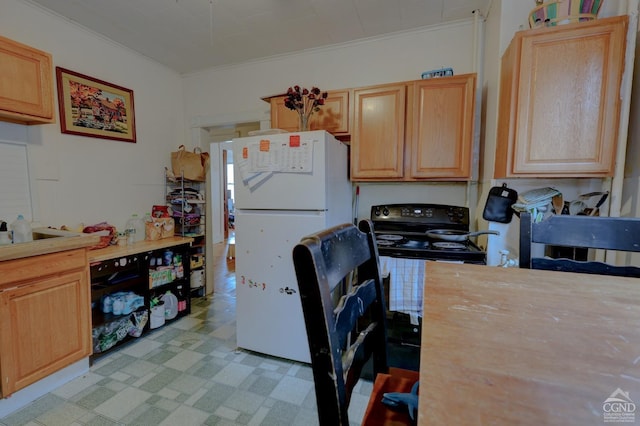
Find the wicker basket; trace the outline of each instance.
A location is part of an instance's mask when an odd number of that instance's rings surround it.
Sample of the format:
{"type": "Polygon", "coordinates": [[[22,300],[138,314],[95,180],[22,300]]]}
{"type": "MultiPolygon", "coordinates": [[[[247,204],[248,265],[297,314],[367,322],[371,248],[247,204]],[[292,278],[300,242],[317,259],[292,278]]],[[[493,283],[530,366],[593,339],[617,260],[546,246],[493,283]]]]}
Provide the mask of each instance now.
{"type": "Polygon", "coordinates": [[[556,1],[549,1],[535,7],[529,14],[529,24],[531,28],[546,26],[557,26],[555,25],[584,21],[595,20],[604,0],[560,0],[556,1]]]}

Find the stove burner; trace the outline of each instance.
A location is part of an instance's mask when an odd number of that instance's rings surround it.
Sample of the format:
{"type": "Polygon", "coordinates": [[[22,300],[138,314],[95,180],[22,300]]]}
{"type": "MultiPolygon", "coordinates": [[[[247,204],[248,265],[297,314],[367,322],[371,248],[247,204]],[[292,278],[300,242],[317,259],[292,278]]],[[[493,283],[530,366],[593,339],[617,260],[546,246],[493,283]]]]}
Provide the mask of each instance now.
{"type": "Polygon", "coordinates": [[[466,245],[461,243],[453,242],[436,242],[432,243],[432,247],[443,249],[451,249],[455,250],[462,249],[466,249],[466,245]]]}
{"type": "Polygon", "coordinates": [[[429,246],[429,242],[427,241],[409,240],[404,243],[400,244],[397,245],[397,247],[405,248],[415,250],[423,250],[428,248],[429,246]]]}
{"type": "Polygon", "coordinates": [[[404,237],[400,235],[386,234],[382,234],[384,235],[378,235],[377,238],[378,240],[393,241],[398,241],[403,239],[404,237]]]}
{"type": "Polygon", "coordinates": [[[378,246],[384,246],[389,247],[394,245],[395,244],[393,241],[381,239],[378,239],[377,242],[378,246]]]}

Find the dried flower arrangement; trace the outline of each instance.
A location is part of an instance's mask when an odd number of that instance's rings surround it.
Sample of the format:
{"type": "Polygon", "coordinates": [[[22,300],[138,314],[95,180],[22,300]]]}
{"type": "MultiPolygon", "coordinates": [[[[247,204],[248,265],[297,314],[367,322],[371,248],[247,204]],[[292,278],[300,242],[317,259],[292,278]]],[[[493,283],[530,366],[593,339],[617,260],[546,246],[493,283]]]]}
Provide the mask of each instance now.
{"type": "Polygon", "coordinates": [[[326,99],[328,95],[327,92],[322,92],[318,87],[312,87],[310,91],[297,85],[288,88],[284,102],[285,107],[298,112],[300,119],[300,131],[308,131],[309,119],[313,112],[318,111],[320,106],[324,105],[326,99]]]}

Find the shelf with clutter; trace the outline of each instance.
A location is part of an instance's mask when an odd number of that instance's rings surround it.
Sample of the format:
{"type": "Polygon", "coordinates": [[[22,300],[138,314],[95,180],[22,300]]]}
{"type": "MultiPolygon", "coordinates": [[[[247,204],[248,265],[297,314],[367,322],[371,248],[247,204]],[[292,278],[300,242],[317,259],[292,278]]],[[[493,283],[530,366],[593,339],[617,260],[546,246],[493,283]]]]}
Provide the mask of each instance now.
{"type": "Polygon", "coordinates": [[[102,356],[111,350],[144,335],[151,330],[158,328],[189,313],[191,305],[189,286],[190,269],[189,254],[193,239],[171,236],[156,240],[146,240],[123,245],[114,245],[89,252],[90,269],[93,349],[92,361],[102,356]]]}
{"type": "Polygon", "coordinates": [[[190,270],[189,285],[192,295],[202,297],[205,293],[206,221],[206,203],[205,190],[206,186],[204,181],[187,179],[182,173],[177,175],[165,167],[165,185],[166,205],[161,213],[172,219],[175,225],[175,235],[194,238],[189,255],[190,270]]]}

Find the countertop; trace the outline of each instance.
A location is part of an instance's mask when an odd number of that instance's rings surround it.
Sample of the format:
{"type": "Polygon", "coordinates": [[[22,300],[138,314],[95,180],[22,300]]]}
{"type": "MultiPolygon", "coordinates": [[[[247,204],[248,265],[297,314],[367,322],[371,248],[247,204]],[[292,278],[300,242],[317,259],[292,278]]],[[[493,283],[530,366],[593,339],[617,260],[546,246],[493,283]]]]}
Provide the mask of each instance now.
{"type": "Polygon", "coordinates": [[[17,259],[40,255],[92,246],[98,244],[100,237],[89,234],[84,235],[56,238],[46,238],[23,243],[4,245],[0,246],[0,261],[4,261],[17,259]]]}
{"type": "Polygon", "coordinates": [[[106,247],[101,249],[91,250],[88,253],[88,259],[90,263],[102,261],[155,250],[185,244],[190,244],[193,242],[193,238],[189,237],[183,237],[176,236],[152,241],[148,240],[137,242],[131,245],[115,245],[106,247]]]}
{"type": "MultiPolygon", "coordinates": [[[[83,234],[76,236],[65,237],[59,238],[47,238],[35,240],[31,242],[5,245],[0,246],[0,261],[5,261],[69,250],[93,246],[98,244],[100,237],[95,235],[87,234],[83,234]]],[[[171,237],[158,240],[150,241],[147,240],[124,246],[115,245],[88,251],[88,259],[90,263],[126,256],[184,244],[191,244],[194,238],[186,237],[171,237]]]]}
{"type": "Polygon", "coordinates": [[[478,424],[511,425],[517,424],[600,425],[608,418],[615,421],[617,416],[635,414],[617,411],[611,399],[640,402],[640,280],[633,278],[447,263],[427,262],[425,269],[424,308],[420,370],[419,414],[418,425],[478,424]]]}

